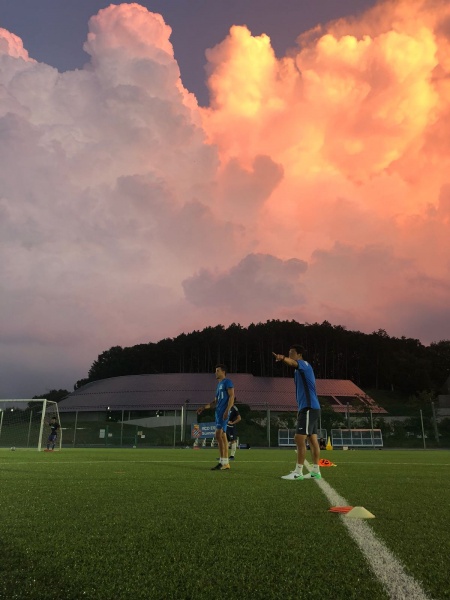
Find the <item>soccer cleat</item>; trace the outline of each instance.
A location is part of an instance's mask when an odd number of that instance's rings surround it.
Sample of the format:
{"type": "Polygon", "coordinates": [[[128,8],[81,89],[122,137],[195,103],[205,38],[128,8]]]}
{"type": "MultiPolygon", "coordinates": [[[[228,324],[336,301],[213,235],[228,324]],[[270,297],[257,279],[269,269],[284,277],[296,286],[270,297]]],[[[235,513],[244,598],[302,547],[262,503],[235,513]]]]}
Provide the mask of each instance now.
{"type": "Polygon", "coordinates": [[[211,468],[211,470],[221,470],[222,466],[219,462],[216,466],[211,468]]]}
{"type": "Polygon", "coordinates": [[[298,473],[294,471],[288,475],[280,477],[283,479],[290,480],[302,480],[305,478],[303,474],[298,473]]]}
{"type": "Polygon", "coordinates": [[[235,459],[235,457],[234,456],[230,456],[229,459],[230,460],[234,461],[235,459]]]}
{"type": "Polygon", "coordinates": [[[320,472],[315,472],[311,471],[310,473],[310,477],[314,479],[321,479],[322,477],[320,472]]]}
{"type": "Polygon", "coordinates": [[[224,465],[220,465],[220,470],[230,470],[230,465],[228,464],[224,465]]]}

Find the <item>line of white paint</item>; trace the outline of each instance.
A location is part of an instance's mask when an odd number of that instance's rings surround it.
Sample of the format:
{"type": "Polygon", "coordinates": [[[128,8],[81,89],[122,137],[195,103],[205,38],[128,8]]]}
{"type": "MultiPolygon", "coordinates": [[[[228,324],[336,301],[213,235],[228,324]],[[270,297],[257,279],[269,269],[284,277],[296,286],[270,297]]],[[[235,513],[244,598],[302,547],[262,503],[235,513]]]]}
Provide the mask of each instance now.
{"type": "MultiPolygon", "coordinates": [[[[387,592],[391,600],[430,600],[418,582],[406,573],[402,564],[375,535],[369,525],[364,520],[352,519],[339,514],[339,517],[362,552],[376,576],[380,581],[387,592]]],[[[348,506],[348,501],[337,493],[324,479],[315,480],[332,506],[348,506]]],[[[305,464],[310,471],[310,466],[306,460],[305,464]]]]}
{"type": "MultiPolygon", "coordinates": [[[[44,462],[9,460],[0,460],[0,464],[4,465],[21,464],[34,464],[38,465],[57,464],[94,464],[123,463],[138,464],[165,463],[208,463],[215,460],[213,458],[197,460],[180,460],[176,459],[166,460],[140,460],[132,459],[128,460],[124,459],[84,460],[65,460],[57,459],[53,462],[52,457],[44,462]]],[[[386,466],[398,465],[407,466],[422,466],[427,468],[431,467],[450,467],[450,463],[413,463],[409,462],[405,463],[390,463],[368,462],[348,463],[339,461],[338,465],[366,464],[370,464],[386,466]]],[[[268,464],[279,463],[286,464],[286,460],[245,460],[242,464],[268,464]]]]}
{"type": "Polygon", "coordinates": [[[431,466],[450,466],[450,463],[441,463],[421,462],[417,463],[411,462],[394,462],[372,461],[344,461],[338,460],[338,464],[353,465],[351,464],[378,465],[403,466],[407,465],[424,466],[428,467],[431,466]]]}

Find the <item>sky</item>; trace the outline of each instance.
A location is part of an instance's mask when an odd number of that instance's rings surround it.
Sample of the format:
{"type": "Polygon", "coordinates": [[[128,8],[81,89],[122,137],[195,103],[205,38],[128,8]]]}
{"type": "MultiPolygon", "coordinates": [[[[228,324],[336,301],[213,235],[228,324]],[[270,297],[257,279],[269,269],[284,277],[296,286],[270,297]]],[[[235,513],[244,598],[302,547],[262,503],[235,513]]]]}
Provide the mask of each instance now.
{"type": "Polygon", "coordinates": [[[0,0],[0,398],[29,397],[56,388],[72,389],[102,351],[114,346],[153,342],[210,325],[289,319],[310,323],[324,321],[369,333],[382,328],[391,336],[419,338],[424,344],[450,338],[450,8],[446,0],[331,1],[161,1],[112,5],[98,1],[0,0]]]}

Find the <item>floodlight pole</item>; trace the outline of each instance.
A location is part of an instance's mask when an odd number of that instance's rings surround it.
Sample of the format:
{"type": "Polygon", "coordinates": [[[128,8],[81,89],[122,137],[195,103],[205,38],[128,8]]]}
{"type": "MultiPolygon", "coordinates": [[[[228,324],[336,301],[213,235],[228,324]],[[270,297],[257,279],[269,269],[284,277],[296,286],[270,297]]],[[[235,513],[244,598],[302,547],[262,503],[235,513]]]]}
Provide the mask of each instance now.
{"type": "Polygon", "coordinates": [[[187,399],[186,400],[184,404],[181,408],[181,442],[185,442],[185,432],[187,421],[188,406],[190,401],[191,400],[187,399]]]}
{"type": "Polygon", "coordinates": [[[374,448],[374,432],[373,421],[373,417],[372,410],[368,411],[370,412],[371,430],[372,446],[372,448],[374,448]]]}
{"type": "Polygon", "coordinates": [[[190,401],[190,399],[186,399],[185,404],[184,424],[183,431],[183,441],[187,441],[186,438],[186,428],[188,424],[188,409],[190,401]]]}
{"type": "Polygon", "coordinates": [[[73,448],[75,447],[76,441],[77,426],[78,420],[78,411],[79,410],[75,411],[75,422],[74,427],[73,444],[73,448]]]}
{"type": "Polygon", "coordinates": [[[176,425],[177,411],[175,408],[174,415],[174,427],[173,442],[173,446],[175,449],[176,443],[176,425]]]}
{"type": "Polygon", "coordinates": [[[439,434],[438,430],[436,414],[434,401],[433,403],[432,401],[431,403],[433,418],[433,422],[435,437],[437,445],[439,445],[439,434]]]}
{"type": "Polygon", "coordinates": [[[182,405],[181,408],[181,416],[180,423],[181,427],[180,436],[180,441],[183,442],[184,440],[184,430],[183,426],[184,420],[184,405],[182,405]]]}
{"type": "Polygon", "coordinates": [[[421,426],[422,428],[422,436],[424,449],[426,449],[425,434],[424,430],[423,417],[422,410],[420,409],[421,426]]]}

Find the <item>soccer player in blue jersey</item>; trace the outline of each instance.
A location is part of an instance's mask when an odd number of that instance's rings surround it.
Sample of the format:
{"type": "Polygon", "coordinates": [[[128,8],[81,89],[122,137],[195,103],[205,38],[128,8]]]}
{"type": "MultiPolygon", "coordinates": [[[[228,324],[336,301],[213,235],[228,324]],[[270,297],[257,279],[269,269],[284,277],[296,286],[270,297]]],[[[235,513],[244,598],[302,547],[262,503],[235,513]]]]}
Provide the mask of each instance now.
{"type": "Polygon", "coordinates": [[[219,463],[211,470],[229,470],[230,468],[228,457],[228,442],[226,434],[230,410],[234,403],[234,387],[232,381],[227,376],[225,364],[218,364],[215,369],[215,376],[218,381],[215,397],[212,402],[197,410],[197,414],[201,414],[206,409],[216,406],[215,417],[216,424],[215,437],[218,443],[220,456],[219,463]]]}
{"type": "Polygon", "coordinates": [[[320,415],[320,406],[316,390],[314,373],[310,364],[303,359],[304,349],[301,345],[293,344],[289,350],[289,356],[273,353],[277,362],[282,362],[294,368],[294,377],[298,410],[295,440],[297,448],[297,463],[294,471],[281,478],[291,480],[302,480],[306,478],[320,479],[321,475],[319,466],[320,454],[320,449],[317,437],[317,427],[320,415]],[[304,474],[303,469],[306,453],[306,442],[308,438],[313,462],[312,471],[308,474],[304,474]]]}

